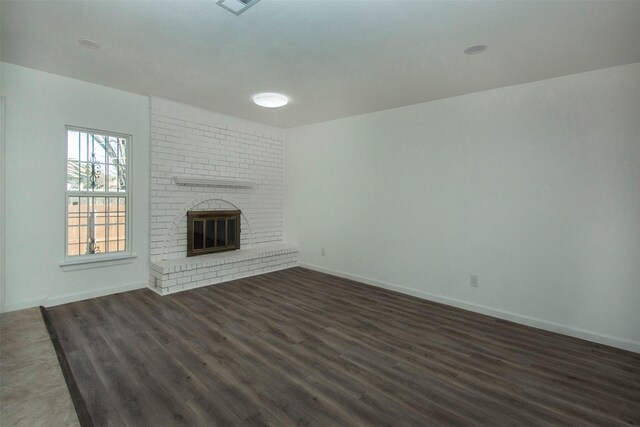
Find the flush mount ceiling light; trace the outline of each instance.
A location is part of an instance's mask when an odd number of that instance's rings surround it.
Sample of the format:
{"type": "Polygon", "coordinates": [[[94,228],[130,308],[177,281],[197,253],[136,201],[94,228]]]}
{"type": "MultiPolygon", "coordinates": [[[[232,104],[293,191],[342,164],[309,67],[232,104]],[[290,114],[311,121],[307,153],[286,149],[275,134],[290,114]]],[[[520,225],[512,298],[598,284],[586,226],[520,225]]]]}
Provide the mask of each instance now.
{"type": "Polygon", "coordinates": [[[468,55],[472,55],[477,54],[484,52],[487,48],[487,45],[474,45],[464,49],[464,53],[468,55]]]}
{"type": "Polygon", "coordinates": [[[253,96],[254,103],[260,106],[268,108],[276,108],[284,106],[288,103],[289,100],[287,96],[281,94],[275,93],[260,93],[253,96]]]}
{"type": "Polygon", "coordinates": [[[217,3],[220,6],[236,15],[240,15],[241,14],[260,1],[261,0],[218,0],[217,3]]]}
{"type": "Polygon", "coordinates": [[[82,46],[89,49],[99,49],[101,46],[97,41],[85,38],[80,38],[79,40],[78,38],[78,43],[82,46]]]}

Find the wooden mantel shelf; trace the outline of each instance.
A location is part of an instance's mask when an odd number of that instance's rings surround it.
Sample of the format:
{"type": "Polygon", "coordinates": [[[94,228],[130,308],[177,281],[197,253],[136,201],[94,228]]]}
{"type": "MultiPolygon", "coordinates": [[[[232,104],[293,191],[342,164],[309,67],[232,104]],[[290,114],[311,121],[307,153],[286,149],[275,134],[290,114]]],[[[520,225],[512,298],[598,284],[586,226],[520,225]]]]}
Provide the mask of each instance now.
{"type": "Polygon", "coordinates": [[[240,188],[250,188],[254,186],[254,183],[250,181],[239,180],[228,178],[204,178],[188,177],[174,176],[173,179],[176,185],[191,186],[225,187],[240,188]]]}

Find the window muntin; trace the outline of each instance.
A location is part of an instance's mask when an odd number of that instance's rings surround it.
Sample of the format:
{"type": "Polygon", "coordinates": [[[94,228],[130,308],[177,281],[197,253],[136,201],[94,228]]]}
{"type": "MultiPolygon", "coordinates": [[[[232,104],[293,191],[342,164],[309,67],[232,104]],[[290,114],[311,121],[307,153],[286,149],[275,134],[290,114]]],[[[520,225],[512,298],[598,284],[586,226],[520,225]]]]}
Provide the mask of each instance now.
{"type": "Polygon", "coordinates": [[[130,243],[129,234],[129,208],[130,204],[128,152],[131,140],[130,136],[81,128],[67,127],[66,242],[66,257],[71,258],[129,252],[130,243]]]}

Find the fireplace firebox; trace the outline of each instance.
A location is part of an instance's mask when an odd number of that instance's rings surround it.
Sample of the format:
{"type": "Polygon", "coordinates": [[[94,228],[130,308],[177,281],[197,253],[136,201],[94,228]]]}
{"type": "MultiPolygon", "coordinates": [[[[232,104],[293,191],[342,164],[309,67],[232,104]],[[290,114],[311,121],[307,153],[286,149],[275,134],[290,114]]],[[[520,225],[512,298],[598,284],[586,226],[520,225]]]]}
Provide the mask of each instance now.
{"type": "Polygon", "coordinates": [[[189,211],[187,214],[187,257],[220,252],[236,250],[240,248],[240,210],[220,210],[218,211],[189,211]]]}

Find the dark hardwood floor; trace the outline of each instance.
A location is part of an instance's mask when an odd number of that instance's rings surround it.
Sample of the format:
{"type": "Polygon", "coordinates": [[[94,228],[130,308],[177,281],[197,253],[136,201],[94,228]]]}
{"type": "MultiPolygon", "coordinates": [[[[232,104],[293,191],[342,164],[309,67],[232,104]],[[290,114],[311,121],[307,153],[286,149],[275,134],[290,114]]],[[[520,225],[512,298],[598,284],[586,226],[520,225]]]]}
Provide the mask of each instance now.
{"type": "Polygon", "coordinates": [[[147,290],[133,291],[47,309],[94,425],[164,426],[177,425],[536,425],[640,425],[640,355],[512,323],[299,268],[295,268],[162,297],[147,290]]]}

